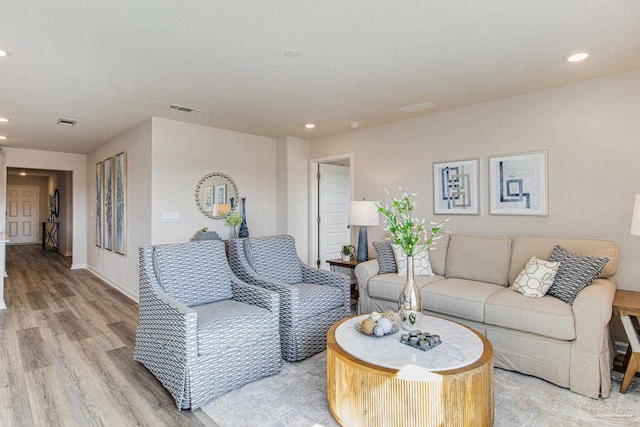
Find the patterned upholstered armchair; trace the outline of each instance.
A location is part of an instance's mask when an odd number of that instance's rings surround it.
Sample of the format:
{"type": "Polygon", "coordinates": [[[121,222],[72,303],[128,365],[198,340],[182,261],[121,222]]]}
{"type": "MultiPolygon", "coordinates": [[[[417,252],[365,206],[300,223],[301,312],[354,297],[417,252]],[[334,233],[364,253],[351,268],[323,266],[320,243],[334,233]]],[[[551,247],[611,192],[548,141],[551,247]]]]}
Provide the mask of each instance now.
{"type": "Polygon", "coordinates": [[[280,329],[282,356],[286,361],[299,361],[326,349],[326,334],[333,323],[350,315],[350,281],[347,275],[307,267],[298,257],[293,236],[276,236],[231,240],[229,250],[231,268],[240,280],[278,292],[280,296],[280,329]]]}
{"type": "Polygon", "coordinates": [[[163,385],[173,396],[179,409],[196,409],[211,399],[259,378],[279,372],[281,364],[278,323],[279,315],[278,294],[240,281],[231,273],[226,257],[224,245],[221,241],[202,241],[192,243],[152,246],[139,249],[139,316],[134,355],[134,359],[141,362],[163,385]]]}

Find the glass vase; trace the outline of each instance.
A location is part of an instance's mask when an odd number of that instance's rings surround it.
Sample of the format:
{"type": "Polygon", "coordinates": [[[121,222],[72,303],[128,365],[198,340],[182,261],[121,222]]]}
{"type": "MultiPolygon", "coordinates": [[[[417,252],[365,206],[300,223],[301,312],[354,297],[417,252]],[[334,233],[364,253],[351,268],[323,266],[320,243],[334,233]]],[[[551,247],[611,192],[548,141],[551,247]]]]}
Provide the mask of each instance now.
{"type": "Polygon", "coordinates": [[[407,265],[406,282],[399,299],[399,315],[401,322],[402,328],[409,331],[411,330],[418,329],[418,325],[421,321],[423,316],[422,311],[422,304],[420,292],[414,280],[414,267],[413,269],[414,260],[413,256],[407,256],[407,265]]]}

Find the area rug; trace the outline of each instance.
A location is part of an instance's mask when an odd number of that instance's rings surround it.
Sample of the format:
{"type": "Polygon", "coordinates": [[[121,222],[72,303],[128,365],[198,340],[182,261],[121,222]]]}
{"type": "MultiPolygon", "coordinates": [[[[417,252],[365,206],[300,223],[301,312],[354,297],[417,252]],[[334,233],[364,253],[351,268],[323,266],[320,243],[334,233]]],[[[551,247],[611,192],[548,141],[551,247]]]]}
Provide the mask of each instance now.
{"type": "MultiPolygon", "coordinates": [[[[329,411],[326,398],[326,351],[298,363],[284,363],[279,374],[246,385],[210,402],[201,409],[221,427],[249,426],[256,427],[329,427],[339,426],[329,411]]],[[[640,378],[635,378],[626,394],[620,394],[619,389],[623,374],[612,372],[612,392],[609,398],[596,400],[582,396],[537,378],[495,368],[495,426],[560,426],[640,426],[640,378]]]]}

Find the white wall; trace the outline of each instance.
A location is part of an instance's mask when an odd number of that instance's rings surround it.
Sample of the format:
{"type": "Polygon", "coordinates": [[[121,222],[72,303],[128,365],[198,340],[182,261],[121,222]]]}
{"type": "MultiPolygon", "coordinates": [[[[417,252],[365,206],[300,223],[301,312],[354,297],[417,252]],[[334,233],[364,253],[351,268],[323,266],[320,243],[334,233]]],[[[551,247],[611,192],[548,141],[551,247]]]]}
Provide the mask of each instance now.
{"type": "MultiPolygon", "coordinates": [[[[6,167],[41,169],[51,169],[63,171],[68,171],[72,173],[73,214],[73,245],[72,269],[83,268],[87,267],[87,184],[87,156],[83,154],[77,154],[10,148],[2,148],[5,157],[6,167]]],[[[2,205],[2,224],[4,224],[5,203],[6,199],[4,194],[6,189],[6,185],[0,185],[2,205]]]]}
{"type": "Polygon", "coordinates": [[[88,172],[84,188],[88,188],[88,198],[83,208],[89,212],[88,237],[88,259],[89,269],[132,298],[137,299],[138,293],[138,248],[151,244],[151,168],[151,119],[140,125],[117,136],[88,155],[87,164],[88,172]],[[121,255],[96,246],[96,236],[95,209],[96,191],[95,176],[96,164],[125,150],[127,154],[126,235],[126,255],[121,255]]]}
{"type": "Polygon", "coordinates": [[[211,172],[222,172],[231,177],[237,185],[240,197],[246,197],[247,223],[251,237],[275,234],[276,228],[276,143],[275,139],[153,117],[152,122],[152,194],[151,227],[153,244],[187,242],[203,227],[216,232],[224,239],[230,238],[231,229],[224,220],[208,218],[198,210],[195,200],[195,188],[202,177],[211,172]],[[180,212],[179,222],[162,222],[162,212],[180,212]]]}
{"type": "Polygon", "coordinates": [[[277,148],[277,234],[290,234],[295,238],[298,255],[304,263],[309,264],[309,161],[310,144],[308,140],[294,137],[284,137],[278,139],[276,144],[277,148]]]}
{"type": "MultiPolygon", "coordinates": [[[[354,153],[355,189],[352,199],[388,200],[383,188],[397,192],[397,186],[418,194],[417,216],[433,218],[432,185],[432,162],[480,157],[481,216],[454,216],[446,228],[456,233],[492,236],[534,236],[603,238],[617,241],[621,249],[618,288],[640,291],[640,238],[629,234],[634,195],[640,192],[640,168],[637,163],[640,158],[640,70],[629,72],[450,111],[422,116],[402,121],[318,139],[311,142],[311,158],[323,157],[348,151],[354,153]],[[488,214],[488,156],[539,150],[548,150],[549,166],[549,217],[493,216],[488,214]]],[[[369,228],[369,241],[382,240],[385,236],[382,226],[369,228]]]]}

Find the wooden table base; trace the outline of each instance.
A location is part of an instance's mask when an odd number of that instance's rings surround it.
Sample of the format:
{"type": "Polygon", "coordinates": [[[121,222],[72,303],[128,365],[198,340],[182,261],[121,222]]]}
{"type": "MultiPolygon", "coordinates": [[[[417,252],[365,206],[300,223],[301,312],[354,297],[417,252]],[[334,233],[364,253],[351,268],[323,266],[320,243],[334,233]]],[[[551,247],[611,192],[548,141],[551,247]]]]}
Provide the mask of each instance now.
{"type": "Polygon", "coordinates": [[[447,371],[413,373],[380,367],[366,363],[346,353],[335,341],[335,331],[340,321],[328,332],[327,349],[327,396],[330,409],[334,417],[341,425],[350,427],[363,426],[379,427],[384,426],[493,426],[494,404],[493,348],[485,337],[476,332],[483,342],[485,350],[479,360],[463,368],[447,371]]]}

